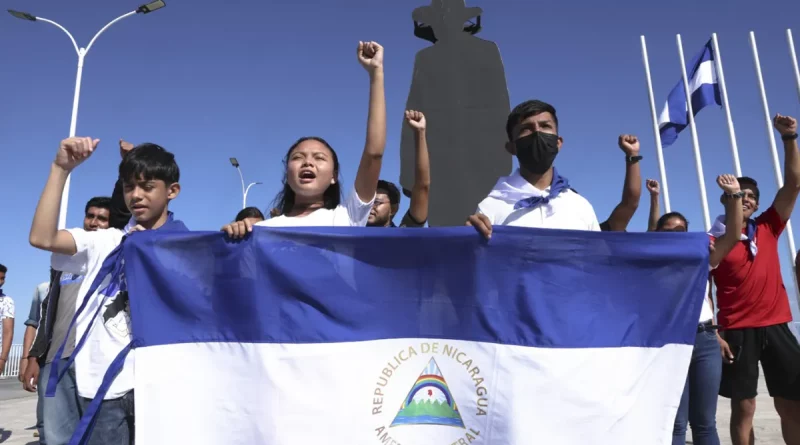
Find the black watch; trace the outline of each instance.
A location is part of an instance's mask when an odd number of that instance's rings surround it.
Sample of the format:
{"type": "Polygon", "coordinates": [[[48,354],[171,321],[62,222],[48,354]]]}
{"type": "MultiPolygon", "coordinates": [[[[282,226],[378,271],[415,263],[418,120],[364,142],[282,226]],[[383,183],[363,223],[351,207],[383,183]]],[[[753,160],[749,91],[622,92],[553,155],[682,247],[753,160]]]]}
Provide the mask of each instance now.
{"type": "Polygon", "coordinates": [[[742,198],[745,196],[745,192],[741,191],[731,194],[726,193],[725,196],[728,198],[742,198]]]}
{"type": "Polygon", "coordinates": [[[790,141],[795,140],[798,138],[798,134],[796,133],[789,135],[782,135],[781,138],[784,141],[790,141]]]}
{"type": "Polygon", "coordinates": [[[634,163],[638,162],[643,159],[643,156],[639,156],[641,155],[637,156],[626,156],[626,162],[629,163],[634,163]]]}

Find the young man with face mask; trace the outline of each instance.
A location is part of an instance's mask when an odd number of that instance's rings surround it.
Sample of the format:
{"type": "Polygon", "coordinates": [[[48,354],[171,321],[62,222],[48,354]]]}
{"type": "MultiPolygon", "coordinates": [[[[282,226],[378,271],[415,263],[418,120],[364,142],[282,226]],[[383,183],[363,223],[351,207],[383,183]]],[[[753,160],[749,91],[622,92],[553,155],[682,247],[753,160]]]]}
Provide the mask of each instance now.
{"type": "Polygon", "coordinates": [[[500,178],[488,197],[479,204],[476,214],[470,216],[467,222],[487,238],[491,237],[492,225],[505,225],[526,227],[601,231],[596,215],[590,203],[570,188],[569,181],[558,173],[553,163],[563,144],[563,138],[558,135],[558,120],[553,106],[537,100],[531,100],[523,103],[514,108],[508,118],[506,128],[509,140],[505,149],[519,160],[519,169],[510,176],[500,178]]]}
{"type": "MultiPolygon", "coordinates": [[[[719,394],[731,400],[730,433],[734,444],[754,443],[753,419],[755,411],[760,361],[770,396],[781,419],[783,438],[787,444],[800,444],[800,345],[789,327],[792,315],[785,286],[782,278],[778,250],[779,237],[785,228],[800,193],[800,154],[798,150],[797,121],[792,117],[776,115],[774,125],[784,143],[784,184],[778,191],[770,207],[753,219],[754,213],[759,209],[760,193],[756,181],[751,178],[738,178],[741,188],[744,228],[735,246],[711,273],[717,288],[718,320],[721,335],[720,344],[724,366],[719,394]]],[[[718,217],[711,229],[710,235],[717,243],[726,225],[718,217]]]]}

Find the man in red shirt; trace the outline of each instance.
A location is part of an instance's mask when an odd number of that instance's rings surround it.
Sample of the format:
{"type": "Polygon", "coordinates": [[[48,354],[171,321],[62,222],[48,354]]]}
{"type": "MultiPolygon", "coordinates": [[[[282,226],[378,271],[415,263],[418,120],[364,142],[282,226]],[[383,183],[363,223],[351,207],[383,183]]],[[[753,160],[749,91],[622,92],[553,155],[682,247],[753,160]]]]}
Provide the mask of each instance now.
{"type": "MultiPolygon", "coordinates": [[[[800,155],[797,142],[797,121],[791,117],[776,115],[773,124],[782,137],[785,151],[784,184],[777,193],[772,205],[754,220],[750,218],[758,210],[760,195],[756,181],[751,178],[739,178],[743,199],[744,228],[741,240],[712,273],[717,288],[718,320],[721,331],[720,344],[724,363],[719,395],[731,399],[730,433],[734,445],[754,444],[753,418],[755,410],[760,360],[769,392],[781,420],[783,436],[786,444],[800,444],[800,345],[788,326],[792,319],[788,296],[782,279],[778,254],[778,239],[789,219],[800,191],[800,155]]],[[[721,222],[717,221],[711,231],[712,236],[719,232],[721,222]]]]}

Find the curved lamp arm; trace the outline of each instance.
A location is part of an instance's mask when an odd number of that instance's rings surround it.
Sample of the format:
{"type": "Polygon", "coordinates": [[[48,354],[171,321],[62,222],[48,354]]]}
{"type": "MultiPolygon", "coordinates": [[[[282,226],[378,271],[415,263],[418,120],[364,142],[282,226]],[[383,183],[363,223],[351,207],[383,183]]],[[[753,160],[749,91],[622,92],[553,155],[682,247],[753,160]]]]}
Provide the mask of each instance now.
{"type": "MultiPolygon", "coordinates": [[[[88,52],[96,40],[104,31],[117,22],[123,19],[136,14],[138,12],[135,10],[130,12],[129,12],[118,17],[107,24],[96,33],[87,46],[84,51],[84,54],[88,52]]],[[[74,44],[74,39],[73,42],[74,44]]]]}
{"type": "Polygon", "coordinates": [[[61,25],[54,21],[45,18],[39,17],[35,17],[35,20],[43,22],[48,23],[62,30],[70,39],[77,54],[80,56],[80,49],[75,40],[68,30],[61,25]]]}

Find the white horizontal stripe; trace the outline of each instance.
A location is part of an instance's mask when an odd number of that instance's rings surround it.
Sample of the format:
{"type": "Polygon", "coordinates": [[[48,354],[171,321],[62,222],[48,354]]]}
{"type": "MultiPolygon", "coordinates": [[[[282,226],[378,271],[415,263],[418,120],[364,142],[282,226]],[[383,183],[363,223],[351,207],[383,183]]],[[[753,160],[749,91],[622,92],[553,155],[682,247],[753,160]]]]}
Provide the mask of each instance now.
{"type": "MultiPolygon", "coordinates": [[[[689,79],[689,87],[691,92],[693,93],[704,84],[713,84],[718,82],[717,77],[716,68],[713,60],[709,60],[700,64],[696,73],[695,76],[689,79]]],[[[669,104],[665,103],[664,107],[661,112],[658,119],[659,127],[662,127],[670,122],[669,117],[669,104]]],[[[684,111],[688,111],[688,107],[684,104],[684,111]]]]}
{"type": "Polygon", "coordinates": [[[692,349],[690,345],[670,345],[658,348],[550,349],[443,340],[398,339],[336,344],[246,344],[224,343],[168,345],[138,349],[136,364],[136,434],[138,443],[243,444],[451,444],[474,437],[474,443],[498,445],[531,443],[562,444],[669,445],[676,410],[683,389],[692,349]],[[464,426],[406,425],[390,427],[403,401],[432,357],[436,362],[459,409],[464,426]]]}

